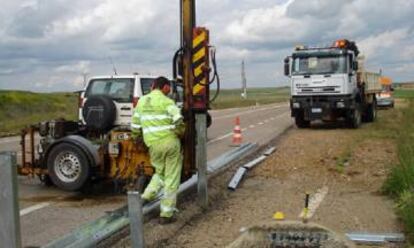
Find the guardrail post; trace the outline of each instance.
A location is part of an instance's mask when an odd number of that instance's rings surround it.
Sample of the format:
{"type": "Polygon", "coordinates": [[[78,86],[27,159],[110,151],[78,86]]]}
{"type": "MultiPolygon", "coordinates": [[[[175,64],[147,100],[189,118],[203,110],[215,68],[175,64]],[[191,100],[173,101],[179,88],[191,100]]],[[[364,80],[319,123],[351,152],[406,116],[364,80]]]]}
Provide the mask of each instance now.
{"type": "Polygon", "coordinates": [[[17,167],[16,164],[16,154],[12,152],[0,152],[0,247],[21,248],[20,227],[20,220],[18,198],[17,167]]]}
{"type": "Polygon", "coordinates": [[[197,135],[196,156],[196,160],[198,180],[197,188],[198,194],[198,202],[201,207],[205,209],[208,207],[208,201],[207,178],[207,145],[206,147],[207,141],[207,127],[206,116],[205,112],[200,114],[196,114],[196,131],[197,135]]]}
{"type": "Polygon", "coordinates": [[[133,248],[144,248],[145,244],[144,240],[143,217],[143,213],[142,200],[139,192],[135,191],[131,192],[128,192],[128,211],[130,222],[130,234],[132,245],[133,248]]]}

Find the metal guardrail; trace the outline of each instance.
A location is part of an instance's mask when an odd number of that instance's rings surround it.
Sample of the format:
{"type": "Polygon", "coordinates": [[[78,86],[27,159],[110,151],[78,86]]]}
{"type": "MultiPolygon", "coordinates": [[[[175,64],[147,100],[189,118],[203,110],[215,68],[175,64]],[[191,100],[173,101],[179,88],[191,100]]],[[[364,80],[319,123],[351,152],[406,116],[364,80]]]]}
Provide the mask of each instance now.
{"type": "MultiPolygon", "coordinates": [[[[130,221],[128,217],[128,209],[126,205],[98,219],[88,223],[75,230],[61,238],[46,245],[44,248],[80,248],[93,247],[100,243],[100,242],[109,238],[129,225],[130,221]]],[[[251,154],[257,146],[257,144],[247,143],[237,148],[223,154],[217,158],[207,163],[207,172],[212,175],[222,170],[230,163],[238,161],[251,154]]],[[[181,195],[197,187],[197,175],[193,175],[190,179],[179,186],[178,195],[181,195]]],[[[158,199],[145,205],[143,208],[143,215],[146,215],[159,209],[160,202],[158,196],[158,199]]]]}
{"type": "Polygon", "coordinates": [[[359,232],[355,232],[353,233],[348,233],[347,232],[346,237],[358,244],[376,245],[380,245],[386,243],[402,243],[406,240],[404,234],[400,233],[369,233],[359,232]]]}
{"type": "Polygon", "coordinates": [[[276,147],[272,147],[264,151],[263,155],[257,158],[238,168],[238,169],[230,181],[228,185],[228,189],[235,191],[236,189],[243,178],[247,171],[252,169],[255,166],[260,163],[276,150],[276,147]]]}
{"type": "Polygon", "coordinates": [[[21,247],[20,226],[19,206],[18,199],[17,167],[16,164],[16,154],[11,152],[0,152],[0,247],[17,248],[21,247]]]}

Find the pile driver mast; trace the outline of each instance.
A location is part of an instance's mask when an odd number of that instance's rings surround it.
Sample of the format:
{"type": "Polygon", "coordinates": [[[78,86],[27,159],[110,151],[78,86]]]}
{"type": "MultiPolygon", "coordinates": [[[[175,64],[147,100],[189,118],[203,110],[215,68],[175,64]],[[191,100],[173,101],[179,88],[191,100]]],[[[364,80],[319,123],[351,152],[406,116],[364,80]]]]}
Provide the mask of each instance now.
{"type": "Polygon", "coordinates": [[[215,62],[214,49],[212,55],[212,62],[214,70],[214,76],[212,81],[210,81],[210,54],[211,48],[209,44],[209,31],[205,28],[196,26],[196,0],[180,0],[180,29],[181,33],[180,42],[180,49],[175,53],[173,64],[173,76],[177,84],[181,84],[184,90],[184,99],[183,112],[186,123],[186,131],[184,139],[184,151],[183,174],[184,179],[189,178],[196,171],[198,172],[199,182],[199,195],[203,205],[207,204],[206,167],[206,150],[208,113],[210,98],[209,92],[211,83],[216,79],[219,81],[215,66],[215,62]]]}

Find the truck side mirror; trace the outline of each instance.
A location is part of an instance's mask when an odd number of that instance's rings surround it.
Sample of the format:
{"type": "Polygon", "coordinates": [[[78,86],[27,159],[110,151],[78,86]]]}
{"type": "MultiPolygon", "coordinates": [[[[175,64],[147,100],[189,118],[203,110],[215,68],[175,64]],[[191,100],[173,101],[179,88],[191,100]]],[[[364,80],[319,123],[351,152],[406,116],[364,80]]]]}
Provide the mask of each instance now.
{"type": "Polygon", "coordinates": [[[353,70],[357,71],[358,69],[358,62],[357,61],[353,61],[352,65],[353,69],[353,70]]]}
{"type": "Polygon", "coordinates": [[[285,76],[289,76],[290,74],[290,68],[289,59],[288,57],[284,59],[284,74],[285,76]]]}

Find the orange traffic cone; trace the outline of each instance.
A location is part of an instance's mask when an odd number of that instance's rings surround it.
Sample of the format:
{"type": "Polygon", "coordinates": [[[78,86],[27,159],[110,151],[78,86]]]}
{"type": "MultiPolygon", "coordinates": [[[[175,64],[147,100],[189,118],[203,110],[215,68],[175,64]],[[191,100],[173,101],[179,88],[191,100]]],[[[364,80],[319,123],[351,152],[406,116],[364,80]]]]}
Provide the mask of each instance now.
{"type": "Polygon", "coordinates": [[[232,146],[240,146],[242,142],[242,135],[240,125],[240,118],[238,117],[236,117],[235,122],[235,126],[233,130],[233,133],[232,146]]]}

